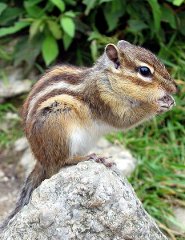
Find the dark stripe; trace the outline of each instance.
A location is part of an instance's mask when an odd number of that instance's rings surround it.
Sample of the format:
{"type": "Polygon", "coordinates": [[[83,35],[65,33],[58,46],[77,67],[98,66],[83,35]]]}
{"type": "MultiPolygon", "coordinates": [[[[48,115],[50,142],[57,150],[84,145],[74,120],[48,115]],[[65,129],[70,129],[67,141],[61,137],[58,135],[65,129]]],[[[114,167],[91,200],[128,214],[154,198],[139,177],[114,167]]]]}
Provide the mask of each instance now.
{"type": "Polygon", "coordinates": [[[70,73],[70,69],[69,68],[69,73],[65,72],[57,73],[59,74],[55,75],[55,71],[53,69],[53,76],[52,73],[51,75],[52,71],[48,74],[47,74],[36,83],[31,92],[30,99],[28,100],[31,100],[34,96],[34,95],[43,90],[50,85],[55,84],[53,83],[64,82],[74,85],[77,85],[83,82],[83,78],[81,73],[76,73],[74,74],[70,73]]]}
{"type": "MultiPolygon", "coordinates": [[[[32,121],[40,104],[50,98],[59,95],[66,94],[74,97],[78,100],[83,101],[85,105],[87,105],[92,113],[92,117],[95,119],[100,120],[109,124],[116,127],[122,126],[122,120],[117,116],[113,113],[111,107],[102,100],[100,96],[99,91],[96,85],[95,83],[92,87],[92,85],[87,86],[87,88],[82,93],[70,91],[66,89],[56,89],[45,95],[38,100],[33,108],[30,113],[30,121],[32,121]]],[[[29,124],[29,121],[26,123],[29,124]]]]}
{"type": "Polygon", "coordinates": [[[46,81],[51,81],[52,83],[55,82],[63,81],[74,85],[79,84],[83,82],[82,73],[76,73],[72,75],[69,73],[62,73],[61,75],[53,76],[55,77],[50,77],[50,79],[46,81]]]}
{"type": "MultiPolygon", "coordinates": [[[[42,91],[48,87],[48,86],[61,81],[61,82],[65,82],[70,84],[77,85],[83,82],[84,80],[84,72],[80,73],[70,73],[70,69],[72,69],[74,71],[76,68],[77,70],[80,68],[70,67],[69,68],[69,73],[65,72],[61,73],[62,74],[58,73],[56,76],[54,73],[56,68],[49,70],[33,87],[29,95],[26,100],[24,105],[22,109],[22,113],[23,119],[25,122],[28,112],[28,107],[30,102],[34,97],[36,94],[42,91]],[[53,71],[53,75],[51,74],[53,71]]],[[[65,66],[63,67],[67,68],[65,66]]],[[[68,69],[64,69],[66,70],[68,69]]],[[[62,67],[61,68],[62,70],[62,67]]]]}
{"type": "Polygon", "coordinates": [[[66,89],[56,89],[54,90],[40,98],[36,103],[32,110],[31,111],[29,115],[30,115],[30,118],[32,118],[35,114],[37,110],[37,109],[41,103],[47,100],[52,97],[54,97],[58,95],[65,94],[76,97],[76,98],[80,100],[81,98],[82,100],[82,97],[80,93],[70,91],[66,89]]]}
{"type": "Polygon", "coordinates": [[[101,99],[99,91],[95,83],[94,86],[89,86],[83,94],[83,101],[88,105],[90,110],[91,110],[93,118],[98,120],[102,120],[102,122],[104,122],[111,125],[111,126],[116,127],[122,126],[122,120],[117,116],[113,113],[111,107],[107,104],[101,99]]]}

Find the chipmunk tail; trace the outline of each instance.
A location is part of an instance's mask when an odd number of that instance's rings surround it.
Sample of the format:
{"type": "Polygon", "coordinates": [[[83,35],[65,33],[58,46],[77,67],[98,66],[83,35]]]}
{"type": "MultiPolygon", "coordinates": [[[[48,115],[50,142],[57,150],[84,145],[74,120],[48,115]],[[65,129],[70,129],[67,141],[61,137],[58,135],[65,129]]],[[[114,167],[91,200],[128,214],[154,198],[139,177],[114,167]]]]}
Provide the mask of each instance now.
{"type": "Polygon", "coordinates": [[[35,166],[33,170],[27,178],[24,184],[19,197],[18,201],[17,201],[15,209],[13,210],[7,218],[0,226],[0,232],[4,230],[8,225],[10,221],[24,206],[28,204],[32,193],[41,183],[43,180],[47,178],[47,172],[42,165],[38,162],[35,166]]]}

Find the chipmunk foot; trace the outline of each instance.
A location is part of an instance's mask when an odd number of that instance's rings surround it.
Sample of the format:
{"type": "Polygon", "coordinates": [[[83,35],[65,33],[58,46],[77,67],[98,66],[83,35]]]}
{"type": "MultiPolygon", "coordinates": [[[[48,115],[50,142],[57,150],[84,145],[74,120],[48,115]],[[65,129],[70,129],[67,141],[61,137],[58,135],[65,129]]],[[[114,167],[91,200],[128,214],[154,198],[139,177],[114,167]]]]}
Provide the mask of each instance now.
{"type": "Polygon", "coordinates": [[[89,160],[94,160],[95,162],[104,164],[106,167],[111,168],[116,166],[116,163],[111,160],[110,157],[104,157],[98,156],[94,153],[93,153],[89,155],[88,154],[89,160]]]}

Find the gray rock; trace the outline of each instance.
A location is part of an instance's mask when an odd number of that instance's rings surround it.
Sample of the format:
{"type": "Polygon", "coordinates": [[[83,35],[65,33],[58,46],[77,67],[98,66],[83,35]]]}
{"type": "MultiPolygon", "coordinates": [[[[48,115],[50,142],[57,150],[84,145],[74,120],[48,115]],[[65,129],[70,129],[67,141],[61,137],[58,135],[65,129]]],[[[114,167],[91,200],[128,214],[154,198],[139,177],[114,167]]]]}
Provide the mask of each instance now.
{"type": "Polygon", "coordinates": [[[18,120],[16,121],[20,120],[20,118],[18,114],[17,113],[7,112],[5,116],[5,119],[8,120],[18,120]]]}
{"type": "Polygon", "coordinates": [[[27,140],[26,137],[23,137],[19,139],[14,143],[14,151],[17,152],[22,152],[22,155],[18,164],[19,164],[20,167],[23,168],[25,177],[27,177],[32,170],[35,164],[35,159],[32,153],[27,140]]]}
{"type": "Polygon", "coordinates": [[[4,179],[5,175],[3,171],[0,169],[0,180],[4,179]]]}
{"type": "Polygon", "coordinates": [[[111,145],[111,144],[107,139],[103,138],[101,138],[98,142],[96,146],[96,148],[100,149],[104,149],[110,147],[111,145]]]}
{"type": "Polygon", "coordinates": [[[21,121],[20,120],[20,119],[17,113],[7,112],[8,113],[4,114],[3,118],[1,119],[3,119],[0,125],[0,130],[4,131],[5,132],[7,131],[8,132],[10,128],[14,126],[15,122],[21,121]]]}
{"type": "Polygon", "coordinates": [[[6,98],[13,97],[18,95],[29,91],[32,85],[32,81],[28,79],[25,79],[24,81],[23,70],[20,68],[16,68],[8,67],[4,72],[4,78],[2,79],[0,79],[0,98],[6,98]]]}
{"type": "Polygon", "coordinates": [[[169,224],[172,229],[180,234],[185,234],[185,208],[181,207],[175,207],[173,210],[174,218],[175,219],[171,221],[171,223],[169,220],[169,224]],[[174,221],[175,220],[175,223],[174,221]]]}
{"type": "Polygon", "coordinates": [[[19,138],[14,144],[14,148],[16,152],[19,152],[24,150],[28,148],[29,146],[28,142],[26,138],[27,137],[21,137],[23,138],[19,138]]]}
{"type": "Polygon", "coordinates": [[[34,167],[35,163],[35,160],[33,155],[30,149],[31,148],[27,148],[24,152],[19,163],[23,168],[25,172],[25,177],[27,177],[30,173],[34,167]]]}
{"type": "Polygon", "coordinates": [[[168,240],[161,232],[153,220],[143,208],[141,203],[137,198],[132,188],[125,178],[123,179],[115,172],[107,168],[102,164],[91,161],[86,161],[74,166],[63,168],[60,172],[49,179],[44,181],[33,193],[30,203],[26,206],[13,218],[8,227],[1,236],[1,240],[26,240],[30,239],[35,240],[79,240],[99,240],[101,239],[108,240],[168,240]]]}

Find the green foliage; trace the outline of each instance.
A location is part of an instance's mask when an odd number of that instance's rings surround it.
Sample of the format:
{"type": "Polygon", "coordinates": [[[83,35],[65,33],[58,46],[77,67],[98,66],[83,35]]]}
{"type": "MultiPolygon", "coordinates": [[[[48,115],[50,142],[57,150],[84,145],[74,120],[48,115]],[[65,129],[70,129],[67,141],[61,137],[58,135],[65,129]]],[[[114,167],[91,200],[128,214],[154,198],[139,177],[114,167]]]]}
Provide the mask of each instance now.
{"type": "Polygon", "coordinates": [[[18,22],[14,24],[14,26],[2,28],[0,30],[0,37],[2,37],[8,35],[13,34],[28,26],[29,24],[25,22],[18,22]]]}
{"type": "Polygon", "coordinates": [[[6,114],[9,113],[16,113],[17,111],[15,107],[10,103],[3,103],[5,104],[0,104],[0,122],[5,124],[0,125],[0,151],[6,147],[8,147],[18,138],[22,136],[22,131],[20,131],[20,120],[17,118],[8,120],[6,114]]]}
{"type": "MultiPolygon", "coordinates": [[[[147,0],[143,1],[139,0],[83,0],[79,1],[71,0],[32,0],[14,1],[3,0],[0,4],[0,58],[6,61],[13,61],[14,63],[25,64],[29,68],[39,64],[43,65],[43,59],[46,66],[58,60],[74,62],[74,55],[76,55],[75,59],[78,64],[91,63],[90,57],[94,60],[98,57],[107,43],[112,41],[116,42],[119,39],[126,39],[134,43],[143,44],[154,51],[158,51],[164,53],[164,46],[168,46],[169,51],[174,48],[175,42],[183,43],[183,39],[185,35],[184,25],[185,21],[184,0],[166,0],[160,2],[156,0],[147,0]],[[5,46],[14,38],[12,51],[6,51],[5,46]],[[28,52],[22,56],[18,52],[23,42],[22,52],[28,52]],[[174,37],[173,42],[169,48],[169,44],[172,35],[174,37]],[[69,51],[66,58],[66,51],[69,51]],[[29,54],[27,49],[31,51],[29,54]]],[[[175,64],[169,57],[170,64],[175,64]]]]}
{"type": "Polygon", "coordinates": [[[60,20],[61,25],[65,33],[72,38],[74,37],[75,31],[75,25],[73,19],[67,16],[62,16],[60,20]]]}
{"type": "Polygon", "coordinates": [[[0,14],[7,8],[7,4],[3,3],[0,3],[0,14]]]}
{"type": "Polygon", "coordinates": [[[59,0],[50,0],[54,5],[58,7],[58,10],[59,8],[62,13],[65,9],[65,3],[63,1],[59,0]]]}
{"type": "Polygon", "coordinates": [[[42,46],[42,54],[45,61],[46,65],[48,65],[57,57],[58,53],[58,46],[56,40],[52,35],[48,35],[44,40],[42,46]]]}

